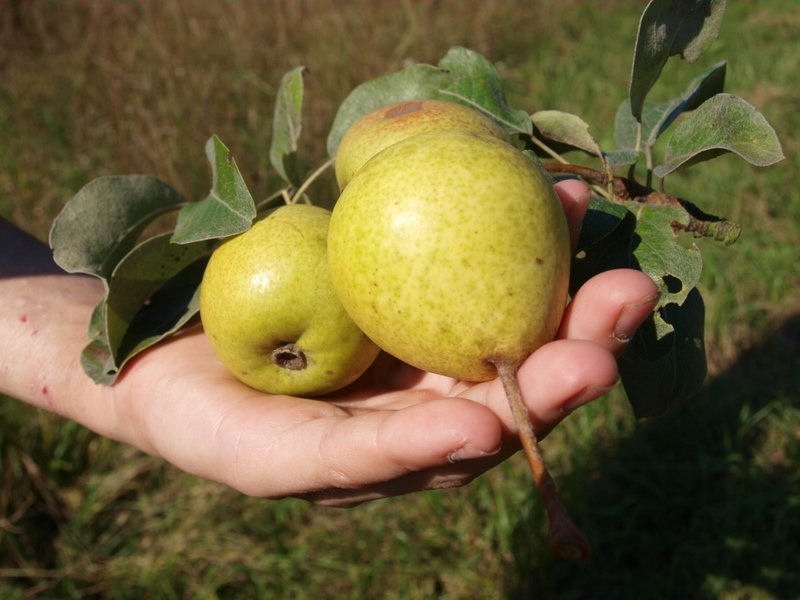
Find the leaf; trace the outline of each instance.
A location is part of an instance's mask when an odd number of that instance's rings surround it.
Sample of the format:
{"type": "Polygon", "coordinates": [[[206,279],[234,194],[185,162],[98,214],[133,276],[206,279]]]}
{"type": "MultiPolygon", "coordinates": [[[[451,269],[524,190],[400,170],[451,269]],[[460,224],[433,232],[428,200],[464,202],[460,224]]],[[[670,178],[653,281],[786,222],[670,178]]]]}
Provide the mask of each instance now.
{"type": "MultiPolygon", "coordinates": [[[[681,114],[695,109],[709,98],[723,91],[727,63],[723,61],[713,66],[704,73],[692,80],[681,95],[669,101],[661,103],[651,103],[646,101],[643,106],[641,121],[642,125],[641,146],[652,147],[663,131],[681,114]]],[[[630,110],[630,100],[625,100],[618,108],[615,119],[615,142],[619,148],[636,148],[637,122],[630,110]]]]}
{"type": "Polygon", "coordinates": [[[691,397],[701,388],[707,374],[707,365],[704,341],[704,303],[697,288],[692,288],[681,305],[669,304],[656,313],[640,327],[619,360],[619,369],[622,383],[637,418],[655,417],[664,414],[669,408],[691,397]],[[664,328],[656,323],[661,320],[671,332],[666,335],[659,335],[664,328]]]}
{"type": "Polygon", "coordinates": [[[327,150],[330,157],[334,156],[343,135],[356,120],[365,114],[382,106],[397,102],[429,98],[440,88],[444,86],[450,75],[434,66],[423,64],[416,64],[400,71],[369,80],[353,89],[340,106],[334,119],[327,141],[327,150]]]}
{"type": "Polygon", "coordinates": [[[88,328],[88,335],[91,341],[81,354],[81,363],[84,371],[97,383],[107,382],[108,374],[115,372],[114,360],[109,348],[106,324],[106,302],[105,297],[97,304],[92,314],[88,328]]]}
{"type": "Polygon", "coordinates": [[[751,105],[739,97],[724,93],[716,95],[702,104],[675,128],[667,142],[663,163],[654,169],[655,175],[662,177],[676,170],[719,155],[726,152],[733,152],[755,166],[766,166],[776,163],[784,158],[780,143],[774,130],[761,113],[751,105]]]}
{"type": "Polygon", "coordinates": [[[653,145],[660,134],[682,113],[694,110],[707,100],[715,95],[723,92],[726,72],[726,63],[723,61],[713,66],[706,72],[691,81],[689,85],[682,95],[670,101],[662,108],[654,126],[648,130],[647,139],[648,145],[653,145]]]}
{"type": "Polygon", "coordinates": [[[620,204],[611,202],[597,195],[592,195],[589,207],[583,222],[575,256],[572,262],[570,278],[570,290],[573,295],[590,278],[604,271],[617,268],[638,268],[631,253],[632,239],[636,225],[636,219],[630,211],[620,204]]]}
{"type": "Polygon", "coordinates": [[[526,111],[514,109],[508,104],[500,76],[496,69],[487,59],[476,52],[462,47],[455,47],[450,49],[437,65],[450,74],[450,79],[445,87],[436,91],[433,97],[448,100],[454,100],[485,113],[511,132],[528,134],[532,133],[531,121],[526,111]]]}
{"type": "Polygon", "coordinates": [[[137,246],[119,262],[107,284],[107,293],[94,312],[89,327],[89,335],[93,340],[84,351],[82,361],[89,375],[98,383],[111,384],[126,361],[144,349],[153,345],[182,326],[197,313],[197,292],[205,265],[212,248],[210,241],[179,245],[169,242],[170,234],[166,233],[146,240],[137,246]]]}
{"type": "Polygon", "coordinates": [[[514,132],[532,133],[532,126],[528,114],[523,111],[513,109],[508,105],[499,75],[490,62],[476,52],[460,47],[450,49],[437,66],[416,64],[396,72],[367,81],[354,88],[340,106],[335,117],[327,141],[328,156],[334,156],[343,135],[356,120],[368,112],[391,103],[431,98],[457,102],[479,110],[496,121],[507,130],[514,132]]]}
{"type": "Polygon", "coordinates": [[[615,143],[618,148],[630,150],[643,149],[646,136],[645,132],[651,131],[669,103],[661,103],[645,102],[642,108],[641,121],[641,139],[639,139],[639,122],[633,116],[630,109],[630,100],[624,100],[618,108],[615,117],[615,143]]]}
{"type": "Polygon", "coordinates": [[[688,61],[695,61],[718,35],[725,6],[725,0],[654,0],[646,6],[640,19],[633,59],[629,95],[632,114],[637,121],[641,121],[643,104],[648,93],[658,78],[669,57],[679,55],[688,61]]]}
{"type": "Polygon", "coordinates": [[[682,304],[690,290],[697,285],[702,271],[702,259],[700,251],[694,243],[685,243],[687,238],[678,234],[679,226],[688,226],[690,215],[681,206],[663,205],[653,205],[630,202],[624,204],[637,218],[636,235],[633,241],[632,251],[638,265],[657,285],[661,294],[659,307],[672,303],[682,304]]]}
{"type": "Polygon", "coordinates": [[[605,152],[603,153],[604,159],[609,167],[612,171],[620,167],[632,165],[636,163],[639,160],[641,153],[635,150],[629,149],[622,149],[605,152]]]}
{"type": "Polygon", "coordinates": [[[298,148],[298,142],[301,131],[301,119],[304,89],[303,84],[303,76],[306,72],[306,68],[301,66],[290,71],[283,76],[277,95],[273,120],[273,131],[269,154],[270,163],[287,183],[295,184],[294,178],[290,173],[291,169],[287,163],[291,161],[298,148]]]}
{"type": "Polygon", "coordinates": [[[141,175],[99,177],[89,182],[66,204],[54,221],[50,234],[50,245],[54,252],[54,259],[66,272],[90,274],[107,279],[119,261],[134,245],[146,226],[166,211],[177,209],[184,201],[183,197],[166,184],[153,177],[141,175]]]}
{"type": "Polygon", "coordinates": [[[93,341],[82,350],[80,358],[81,365],[85,373],[96,383],[102,385],[110,385],[114,383],[119,372],[119,368],[115,365],[113,357],[107,345],[97,341],[93,341]]]}
{"type": "Polygon", "coordinates": [[[601,149],[589,132],[589,125],[576,115],[556,110],[542,110],[531,114],[531,121],[538,132],[543,138],[570,146],[598,156],[602,155],[601,149]]]}
{"type": "Polygon", "coordinates": [[[677,294],[674,288],[663,297],[654,313],[639,329],[619,361],[620,374],[629,400],[637,417],[656,416],[696,392],[705,378],[706,360],[703,342],[703,303],[697,288],[691,286],[699,274],[692,258],[681,257],[680,238],[674,234],[670,225],[672,217],[684,218],[674,206],[648,207],[652,212],[636,210],[642,206],[632,203],[624,206],[593,195],[583,224],[576,255],[572,262],[569,293],[574,294],[585,282],[598,273],[617,268],[635,268],[643,271],[662,285],[679,283],[687,286],[684,294],[677,294]],[[676,255],[678,263],[689,262],[689,267],[668,264],[676,255]]]}
{"type": "Polygon", "coordinates": [[[184,206],[179,213],[172,240],[173,243],[184,244],[205,240],[223,238],[240,233],[248,229],[256,215],[255,203],[229,150],[215,134],[206,143],[206,154],[212,168],[212,188],[206,198],[201,201],[184,206]]]}

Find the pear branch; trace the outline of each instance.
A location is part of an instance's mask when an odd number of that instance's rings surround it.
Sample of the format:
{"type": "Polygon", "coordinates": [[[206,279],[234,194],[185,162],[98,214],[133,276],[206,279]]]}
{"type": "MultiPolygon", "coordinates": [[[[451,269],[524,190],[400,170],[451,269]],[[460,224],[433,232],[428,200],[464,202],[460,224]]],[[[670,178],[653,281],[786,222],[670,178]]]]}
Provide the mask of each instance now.
{"type": "Polygon", "coordinates": [[[497,370],[505,391],[511,410],[518,428],[525,455],[546,512],[549,524],[549,545],[551,553],[560,558],[570,560],[584,559],[590,557],[591,551],[587,538],[573,522],[560,496],[556,485],[545,465],[536,435],[530,421],[517,379],[517,367],[504,360],[500,359],[492,361],[497,370]]]}
{"type": "Polygon", "coordinates": [[[737,224],[706,213],[690,202],[670,195],[639,183],[632,179],[618,176],[609,177],[607,173],[585,166],[559,162],[547,162],[542,165],[549,173],[574,175],[583,179],[588,183],[599,186],[607,186],[610,191],[609,201],[620,203],[631,202],[653,205],[669,205],[682,208],[690,216],[687,223],[673,223],[673,228],[686,231],[704,237],[711,237],[728,245],[734,243],[739,236],[742,228],[737,224]]]}

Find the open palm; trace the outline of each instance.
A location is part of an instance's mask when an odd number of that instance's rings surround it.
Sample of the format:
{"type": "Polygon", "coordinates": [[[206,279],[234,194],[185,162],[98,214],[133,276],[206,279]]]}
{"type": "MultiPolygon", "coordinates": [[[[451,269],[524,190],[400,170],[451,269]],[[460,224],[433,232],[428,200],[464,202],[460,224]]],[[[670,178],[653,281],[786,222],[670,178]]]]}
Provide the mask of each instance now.
{"type": "MultiPolygon", "coordinates": [[[[383,354],[355,384],[327,397],[315,400],[262,394],[237,381],[218,361],[200,326],[184,331],[143,352],[129,363],[114,386],[97,386],[80,368],[79,355],[86,342],[86,324],[103,291],[97,279],[59,272],[46,247],[0,219],[0,328],[4,333],[4,344],[0,350],[0,392],[77,421],[102,435],[134,445],[196,475],[228,485],[246,494],[271,498],[294,496],[325,504],[351,505],[370,499],[430,488],[462,485],[515,452],[519,447],[512,417],[502,386],[498,380],[474,384],[419,371],[383,354]]],[[[616,356],[654,307],[658,291],[648,277],[634,270],[615,270],[593,277],[570,299],[556,340],[538,349],[521,366],[517,375],[532,421],[539,435],[544,435],[569,412],[599,396],[618,382],[616,356]]],[[[574,235],[578,231],[588,205],[589,189],[577,180],[555,185],[574,235]]]]}
{"type": "MultiPolygon", "coordinates": [[[[426,488],[462,485],[518,450],[515,427],[500,381],[470,383],[416,370],[384,354],[356,384],[324,398],[314,400],[261,394],[239,383],[218,361],[199,327],[148,351],[134,361],[110,392],[125,428],[112,433],[195,474],[227,484],[247,494],[269,497],[298,496],[326,504],[348,504],[426,488]]],[[[573,297],[556,340],[539,349],[521,366],[518,376],[535,427],[543,435],[575,408],[605,393],[618,379],[615,357],[638,325],[649,314],[656,299],[656,288],[648,278],[637,271],[617,270],[595,277],[573,297]]],[[[584,185],[574,181],[556,185],[574,232],[585,213],[588,193],[584,185]]]]}

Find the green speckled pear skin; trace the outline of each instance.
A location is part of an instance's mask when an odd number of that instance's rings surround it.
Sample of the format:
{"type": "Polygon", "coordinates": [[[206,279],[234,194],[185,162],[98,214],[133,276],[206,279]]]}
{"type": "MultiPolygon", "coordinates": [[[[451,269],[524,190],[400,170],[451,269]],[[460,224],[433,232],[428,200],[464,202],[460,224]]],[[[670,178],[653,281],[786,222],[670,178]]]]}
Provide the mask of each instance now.
{"type": "Polygon", "coordinates": [[[357,325],[384,350],[415,367],[463,380],[482,381],[498,376],[490,360],[502,359],[519,365],[532,351],[554,338],[567,300],[570,257],[569,234],[563,210],[548,177],[518,149],[494,137],[461,131],[445,131],[419,134],[388,147],[366,163],[345,188],[333,210],[328,239],[328,254],[333,284],[343,304],[357,325]]]}
{"type": "Polygon", "coordinates": [[[356,380],[375,359],[379,350],[357,327],[344,310],[332,287],[326,255],[327,234],[331,213],[322,208],[304,204],[282,206],[247,231],[225,242],[214,251],[204,274],[200,289],[200,314],[206,334],[222,363],[241,381],[258,390],[270,393],[300,396],[314,396],[334,391],[356,380]],[[288,368],[274,362],[273,351],[290,343],[305,356],[305,368],[288,368]]]}

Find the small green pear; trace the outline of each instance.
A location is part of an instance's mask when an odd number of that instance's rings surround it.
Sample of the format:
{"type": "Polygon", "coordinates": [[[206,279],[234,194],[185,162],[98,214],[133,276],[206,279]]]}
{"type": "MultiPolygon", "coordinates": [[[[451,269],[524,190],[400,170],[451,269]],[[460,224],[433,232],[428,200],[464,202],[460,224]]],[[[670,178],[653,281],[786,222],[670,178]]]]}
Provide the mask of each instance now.
{"type": "Polygon", "coordinates": [[[380,350],[360,330],[346,313],[332,287],[326,253],[330,211],[306,203],[282,206],[247,231],[221,244],[212,254],[200,285],[200,313],[205,332],[222,363],[241,381],[254,388],[268,393],[310,396],[328,393],[345,386],[359,377],[373,361],[380,350]]]}
{"type": "Polygon", "coordinates": [[[508,136],[493,120],[478,111],[457,103],[431,99],[421,99],[388,104],[372,111],[363,116],[347,129],[339,145],[335,160],[335,174],[340,189],[344,189],[355,173],[373,156],[383,149],[410,136],[430,131],[456,129],[491,135],[507,141],[508,136]]]}
{"type": "Polygon", "coordinates": [[[493,361],[501,359],[516,365],[556,334],[567,298],[570,256],[569,234],[563,210],[554,192],[551,181],[530,158],[509,144],[491,136],[453,130],[419,134],[388,147],[365,164],[345,188],[333,209],[328,248],[333,283],[346,309],[362,330],[388,353],[422,369],[470,381],[486,380],[498,376],[493,361]]]}

